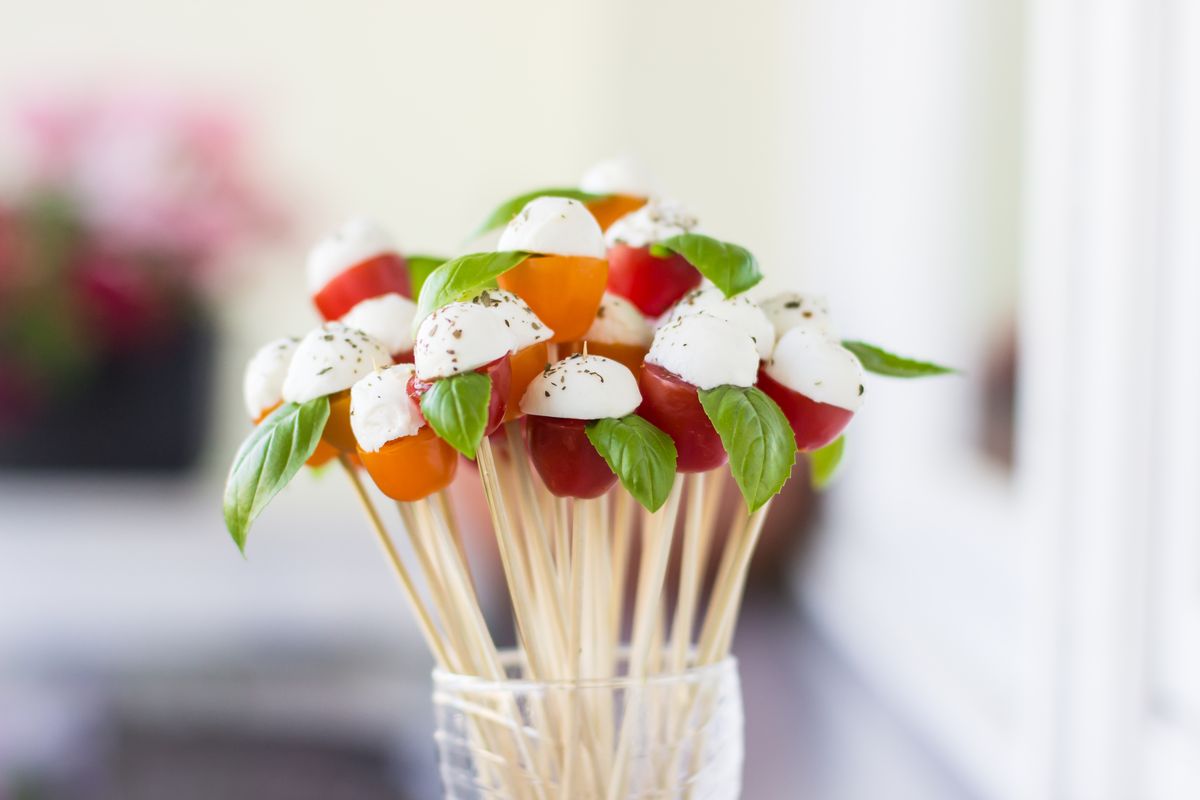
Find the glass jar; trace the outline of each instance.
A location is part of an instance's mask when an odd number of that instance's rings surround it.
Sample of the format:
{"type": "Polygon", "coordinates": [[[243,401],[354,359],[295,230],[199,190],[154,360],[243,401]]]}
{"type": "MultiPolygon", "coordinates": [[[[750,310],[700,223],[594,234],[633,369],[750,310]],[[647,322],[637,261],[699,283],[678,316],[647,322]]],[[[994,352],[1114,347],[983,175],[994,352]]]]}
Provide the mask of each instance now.
{"type": "Polygon", "coordinates": [[[500,658],[508,678],[498,681],[434,671],[434,697],[440,770],[447,800],[586,800],[632,800],[636,798],[688,798],[692,800],[735,800],[740,796],[743,749],[743,710],[736,660],[730,657],[716,664],[642,678],[629,677],[622,660],[616,677],[573,681],[534,681],[520,652],[506,650],[500,658]]]}

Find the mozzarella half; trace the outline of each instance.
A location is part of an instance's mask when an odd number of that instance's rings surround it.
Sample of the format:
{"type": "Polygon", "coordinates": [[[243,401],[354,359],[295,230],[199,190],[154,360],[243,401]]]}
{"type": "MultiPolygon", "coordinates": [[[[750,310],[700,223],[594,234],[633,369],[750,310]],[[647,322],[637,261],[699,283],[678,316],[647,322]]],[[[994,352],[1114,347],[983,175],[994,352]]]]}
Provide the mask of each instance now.
{"type": "Polygon", "coordinates": [[[381,342],[394,356],[413,350],[412,322],[418,307],[411,300],[397,293],[388,293],[378,297],[366,299],[354,306],[341,320],[346,325],[364,332],[381,342]]]}
{"type": "Polygon", "coordinates": [[[346,270],[376,256],[395,251],[395,246],[391,236],[382,227],[367,219],[356,217],[347,221],[338,229],[318,242],[310,251],[307,261],[307,274],[310,292],[316,295],[334,278],[346,270]]]}
{"type": "Polygon", "coordinates": [[[644,247],[694,230],[698,224],[696,217],[688,212],[680,204],[660,201],[650,201],[645,206],[622,217],[612,224],[605,233],[606,244],[611,247],[620,243],[633,247],[644,247]]]}
{"type": "Polygon", "coordinates": [[[392,363],[391,355],[384,345],[366,334],[338,322],[329,322],[313,330],[302,339],[290,364],[282,389],[283,400],[287,402],[304,403],[321,396],[333,394],[349,388],[358,380],[375,369],[392,363]]]}
{"type": "Polygon", "coordinates": [[[599,343],[649,347],[653,339],[653,330],[639,309],[625,298],[606,291],[597,310],[595,319],[584,337],[584,340],[599,343]]]}
{"type": "Polygon", "coordinates": [[[398,364],[375,371],[357,381],[351,388],[350,424],[358,444],[365,451],[376,452],[390,441],[416,434],[425,425],[422,416],[407,391],[408,383],[415,371],[411,364],[398,364]]]}
{"type": "Polygon", "coordinates": [[[775,344],[774,328],[764,312],[750,299],[741,294],[728,298],[715,285],[694,290],[681,298],[668,314],[667,321],[702,313],[724,320],[747,334],[754,343],[760,359],[764,360],[770,357],[775,344]]]}
{"type": "Polygon", "coordinates": [[[680,316],[658,330],[646,359],[647,363],[656,364],[700,389],[709,389],[724,385],[751,387],[756,381],[759,358],[755,343],[742,329],[722,319],[703,313],[680,316]]]}
{"type": "Polygon", "coordinates": [[[414,348],[414,358],[417,375],[424,380],[432,380],[474,370],[512,352],[514,339],[501,317],[482,305],[468,302],[459,302],[449,304],[433,312],[420,324],[414,348]]]}
{"type": "Polygon", "coordinates": [[[657,194],[657,182],[654,177],[642,163],[633,157],[622,155],[603,160],[591,166],[584,174],[580,182],[580,188],[585,192],[602,195],[623,195],[637,197],[649,197],[657,194]]]}
{"type": "Polygon", "coordinates": [[[623,417],[634,412],[642,402],[636,379],[631,371],[620,362],[600,356],[576,354],[547,368],[531,382],[521,401],[521,409],[523,413],[549,417],[588,420],[623,417]]]}
{"type": "Polygon", "coordinates": [[[838,342],[813,329],[798,326],[785,333],[778,343],[774,355],[764,368],[765,373],[782,385],[815,401],[857,412],[862,404],[864,391],[864,370],[858,358],[838,342]]]}
{"type": "Polygon", "coordinates": [[[523,299],[513,293],[496,289],[489,289],[472,298],[472,302],[486,308],[499,316],[513,339],[512,352],[518,352],[541,342],[550,340],[555,332],[542,322],[523,299]]]}
{"type": "Polygon", "coordinates": [[[777,340],[790,330],[797,327],[808,327],[826,335],[832,335],[832,327],[826,298],[794,292],[783,292],[767,299],[760,303],[760,307],[775,328],[777,340]]]}
{"type": "Polygon", "coordinates": [[[244,371],[243,388],[243,395],[247,411],[251,419],[257,419],[267,410],[279,404],[282,400],[282,387],[290,365],[296,351],[299,340],[294,337],[284,337],[272,341],[261,347],[248,362],[244,371]]]}
{"type": "Polygon", "coordinates": [[[603,259],[607,255],[603,233],[595,219],[583,204],[575,200],[559,197],[539,197],[529,201],[504,230],[497,245],[497,251],[524,251],[543,255],[583,256],[603,259]]]}

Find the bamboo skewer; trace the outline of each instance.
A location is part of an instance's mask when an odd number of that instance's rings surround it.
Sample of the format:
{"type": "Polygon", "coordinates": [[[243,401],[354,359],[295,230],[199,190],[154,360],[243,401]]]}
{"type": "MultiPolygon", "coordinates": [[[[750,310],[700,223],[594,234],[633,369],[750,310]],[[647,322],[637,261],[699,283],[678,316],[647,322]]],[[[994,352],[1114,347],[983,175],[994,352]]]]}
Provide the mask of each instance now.
{"type": "MultiPolygon", "coordinates": [[[[723,473],[677,476],[666,503],[657,513],[639,514],[626,490],[594,501],[553,498],[533,476],[518,429],[512,424],[498,443],[484,439],[479,448],[478,465],[529,678],[565,682],[519,708],[514,697],[468,702],[469,736],[496,759],[479,761],[480,779],[515,798],[601,798],[620,800],[631,787],[633,763],[643,764],[641,749],[654,741],[666,752],[638,769],[637,790],[674,791],[687,730],[707,725],[715,700],[705,688],[647,694],[643,681],[656,674],[683,674],[690,665],[711,665],[728,655],[752,557],[768,508],[738,516],[719,557],[719,567],[702,614],[701,599],[720,505],[723,473]],[[683,513],[678,591],[668,604],[664,589],[678,514],[683,513]],[[633,685],[619,704],[608,688],[567,690],[573,684],[617,677],[619,662],[633,685]],[[638,551],[629,648],[621,651],[626,585],[635,546],[638,551]],[[624,707],[619,727],[613,712],[624,707]]],[[[340,459],[387,559],[415,611],[419,627],[440,669],[500,681],[507,677],[481,608],[465,546],[448,497],[442,492],[421,501],[397,504],[428,592],[426,604],[353,466],[344,456],[340,459]]],[[[700,758],[703,735],[691,739],[690,758],[700,758]]]]}
{"type": "Polygon", "coordinates": [[[452,669],[451,662],[444,644],[399,555],[357,473],[345,454],[339,454],[339,460],[350,481],[356,496],[362,506],[374,533],[388,561],[417,617],[418,625],[439,667],[446,669],[452,669]]]}
{"type": "MultiPolygon", "coordinates": [[[[677,476],[665,506],[652,517],[643,536],[643,554],[639,572],[639,583],[635,606],[633,634],[629,657],[628,675],[635,680],[644,680],[653,631],[669,557],[682,486],[682,476],[677,476]]],[[[637,690],[631,689],[631,697],[627,698],[614,764],[615,776],[609,785],[608,800],[617,800],[624,795],[628,779],[628,761],[634,733],[633,725],[641,699],[637,690]]]]}

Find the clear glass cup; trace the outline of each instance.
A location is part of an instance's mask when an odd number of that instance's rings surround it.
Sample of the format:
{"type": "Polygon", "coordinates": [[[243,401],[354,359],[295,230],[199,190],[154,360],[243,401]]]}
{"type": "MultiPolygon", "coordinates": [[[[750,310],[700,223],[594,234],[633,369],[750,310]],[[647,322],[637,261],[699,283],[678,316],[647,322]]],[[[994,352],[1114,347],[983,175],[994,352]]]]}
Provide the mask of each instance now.
{"type": "Polygon", "coordinates": [[[691,668],[679,674],[635,678],[627,675],[623,658],[616,677],[573,681],[539,681],[531,679],[521,652],[505,651],[500,658],[508,679],[495,681],[434,671],[434,701],[441,777],[447,800],[586,800],[633,800],[637,798],[687,798],[691,800],[735,800],[740,796],[743,755],[743,710],[736,660],[730,657],[714,665],[691,668]]]}

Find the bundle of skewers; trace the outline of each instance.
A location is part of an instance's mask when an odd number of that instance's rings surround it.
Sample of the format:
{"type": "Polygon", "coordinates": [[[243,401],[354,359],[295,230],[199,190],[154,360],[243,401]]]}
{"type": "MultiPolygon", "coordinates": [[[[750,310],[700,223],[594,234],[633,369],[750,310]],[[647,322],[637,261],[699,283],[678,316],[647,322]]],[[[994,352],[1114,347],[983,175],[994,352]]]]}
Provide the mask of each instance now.
{"type": "MultiPolygon", "coordinates": [[[[755,257],[744,248],[698,232],[695,216],[653,194],[642,172],[616,159],[591,169],[580,188],[529,192],[498,207],[483,228],[504,228],[494,249],[449,259],[401,255],[378,225],[355,219],[313,248],[307,264],[313,302],[325,321],[302,338],[270,341],[249,361],[244,384],[246,406],[256,425],[236,455],[225,492],[226,527],[243,550],[252,521],[303,467],[335,462],[344,471],[441,671],[498,682],[512,676],[487,624],[449,488],[461,470],[478,470],[511,602],[522,677],[559,685],[679,674],[727,659],[752,557],[773,498],[789,479],[799,453],[822,481],[840,460],[844,430],[864,401],[864,370],[904,377],[944,373],[947,369],[834,337],[827,307],[821,299],[791,291],[755,302],[749,294],[762,278],[755,257]],[[678,553],[678,584],[670,590],[667,577],[673,551],[678,553]]],[[[473,747],[493,753],[480,777],[502,797],[627,797],[636,735],[632,715],[609,701],[558,699],[531,710],[497,700],[470,708],[473,747]]],[[[662,787],[688,757],[683,744],[710,702],[695,691],[681,691],[656,710],[662,787]]]]}

